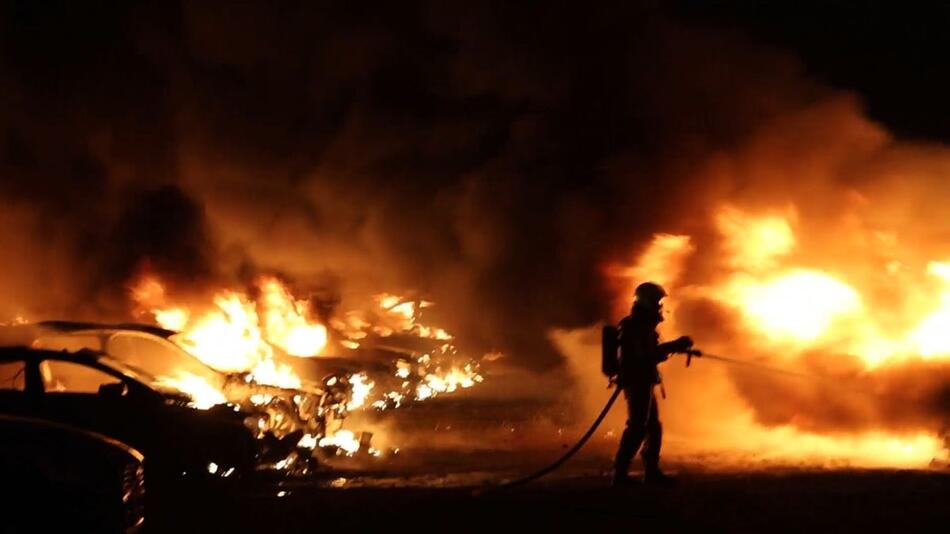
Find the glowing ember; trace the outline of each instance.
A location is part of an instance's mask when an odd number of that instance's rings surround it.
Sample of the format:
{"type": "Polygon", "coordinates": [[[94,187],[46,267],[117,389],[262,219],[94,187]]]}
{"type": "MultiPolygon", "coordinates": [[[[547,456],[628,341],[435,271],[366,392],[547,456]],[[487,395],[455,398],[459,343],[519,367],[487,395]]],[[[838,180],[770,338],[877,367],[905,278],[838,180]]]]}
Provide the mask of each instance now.
{"type": "Polygon", "coordinates": [[[257,393],[251,395],[249,399],[254,406],[263,406],[268,404],[274,399],[273,395],[261,393],[257,393]]]}
{"type": "Polygon", "coordinates": [[[352,431],[346,430],[339,430],[331,436],[320,439],[318,443],[319,447],[337,447],[347,455],[350,456],[359,451],[361,444],[352,431]]]}
{"type": "Polygon", "coordinates": [[[304,434],[298,443],[299,447],[310,449],[314,449],[318,444],[318,437],[311,434],[304,434]]]}
{"type": "Polygon", "coordinates": [[[411,370],[411,364],[404,360],[398,360],[396,364],[397,368],[395,375],[400,378],[408,378],[410,374],[411,370]]]}
{"type": "Polygon", "coordinates": [[[434,303],[423,300],[408,300],[399,296],[385,293],[375,296],[381,317],[379,324],[371,325],[355,313],[351,313],[345,322],[340,325],[350,339],[355,340],[365,338],[368,330],[382,337],[387,337],[397,333],[407,334],[422,338],[434,339],[448,341],[454,337],[443,329],[429,325],[421,324],[420,319],[422,309],[432,307],[434,303]]]}
{"type": "Polygon", "coordinates": [[[464,369],[451,369],[447,372],[441,374],[433,373],[426,374],[424,378],[425,383],[418,386],[416,392],[416,400],[423,400],[433,397],[441,393],[450,393],[455,391],[460,388],[469,388],[482,381],[483,377],[476,373],[469,364],[464,369]]]}
{"type": "Polygon", "coordinates": [[[8,326],[25,325],[32,322],[25,317],[21,315],[15,315],[13,319],[7,322],[0,321],[0,326],[8,326]]]}
{"type": "Polygon", "coordinates": [[[347,409],[351,411],[359,408],[363,406],[367,398],[374,387],[374,382],[368,380],[365,374],[354,374],[349,377],[349,382],[351,386],[351,397],[347,405],[347,409]]]}
{"type": "MultiPolygon", "coordinates": [[[[445,370],[435,362],[429,354],[422,354],[413,362],[402,359],[396,361],[395,377],[403,380],[400,391],[390,391],[384,394],[382,399],[376,401],[371,405],[378,410],[401,406],[405,398],[409,397],[416,401],[424,401],[432,398],[440,394],[451,393],[461,389],[467,389],[485,380],[479,373],[476,364],[472,362],[457,366],[452,366],[445,370]]],[[[444,354],[450,354],[455,350],[451,345],[445,345],[439,350],[444,354]]]]}
{"type": "MultiPolygon", "coordinates": [[[[371,337],[383,338],[398,335],[445,341],[435,349],[429,352],[413,355],[413,359],[400,358],[395,361],[394,376],[403,380],[398,388],[384,392],[368,405],[378,410],[400,407],[407,398],[417,401],[423,401],[439,395],[471,387],[483,381],[483,377],[479,374],[477,362],[459,356],[457,348],[451,343],[453,336],[444,329],[421,323],[421,310],[434,306],[433,302],[422,300],[412,300],[392,294],[385,293],[376,296],[378,323],[371,323],[356,312],[348,312],[342,320],[333,320],[332,325],[349,338],[352,344],[343,346],[354,348],[373,343],[371,337]]],[[[362,399],[354,398],[351,409],[365,405],[362,399]]],[[[363,385],[360,378],[354,386],[355,398],[363,385]]]]}

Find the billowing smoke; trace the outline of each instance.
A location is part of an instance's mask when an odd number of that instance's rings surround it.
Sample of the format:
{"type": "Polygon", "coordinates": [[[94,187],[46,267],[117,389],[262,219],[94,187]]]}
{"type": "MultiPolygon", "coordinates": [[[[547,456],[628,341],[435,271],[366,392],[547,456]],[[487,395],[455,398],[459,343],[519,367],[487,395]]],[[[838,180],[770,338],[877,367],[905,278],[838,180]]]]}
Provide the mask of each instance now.
{"type": "MultiPolygon", "coordinates": [[[[891,306],[894,289],[880,280],[867,259],[902,257],[912,266],[950,255],[941,241],[950,229],[939,217],[950,156],[939,148],[901,144],[864,117],[858,99],[809,80],[795,59],[723,32],[678,22],[655,8],[619,3],[607,9],[498,2],[450,9],[439,2],[396,3],[372,8],[306,2],[280,10],[244,3],[90,7],[64,3],[8,3],[2,16],[0,166],[0,244],[7,253],[0,269],[0,314],[12,316],[115,318],[130,312],[124,288],[145,267],[183,287],[247,278],[248,272],[277,272],[302,285],[351,300],[389,289],[417,292],[437,302],[436,317],[471,352],[502,351],[510,365],[536,371],[560,370],[566,360],[548,334],[615,320],[629,298],[629,281],[605,274],[605,266],[633,264],[657,231],[691,236],[694,248],[673,287],[689,297],[689,287],[714,288],[732,271],[720,263],[726,243],[714,223],[722,205],[757,214],[793,209],[800,261],[820,253],[827,266],[875,289],[865,306],[891,306]]],[[[852,369],[856,382],[895,402],[846,404],[831,389],[776,386],[731,376],[764,424],[795,424],[809,430],[883,428],[934,430],[947,416],[946,363],[907,364],[866,376],[852,369]]],[[[683,299],[676,325],[713,346],[754,351],[745,328],[722,301],[705,294],[683,299]]]]}
{"type": "Polygon", "coordinates": [[[524,365],[545,369],[561,361],[543,334],[553,326],[581,326],[607,316],[609,295],[598,269],[604,258],[630,250],[686,203],[680,185],[696,159],[743,136],[751,125],[800,98],[772,95],[744,73],[765,70],[778,86],[794,78],[794,63],[778,56],[745,54],[729,39],[675,26],[653,10],[619,6],[612,16],[564,6],[555,10],[499,5],[447,10],[437,3],[383,7],[369,13],[314,4],[278,11],[251,5],[86,8],[13,2],[4,15],[2,174],[8,239],[22,239],[20,258],[3,276],[10,294],[3,302],[9,313],[115,313],[100,293],[122,286],[138,261],[184,276],[230,276],[249,265],[305,279],[346,272],[344,293],[366,287],[406,287],[440,301],[447,322],[473,346],[504,350],[524,365]],[[711,70],[709,43],[738,60],[732,73],[711,70]],[[55,292],[47,296],[50,279],[61,280],[55,292]],[[567,38],[582,28],[583,38],[567,38]]]}

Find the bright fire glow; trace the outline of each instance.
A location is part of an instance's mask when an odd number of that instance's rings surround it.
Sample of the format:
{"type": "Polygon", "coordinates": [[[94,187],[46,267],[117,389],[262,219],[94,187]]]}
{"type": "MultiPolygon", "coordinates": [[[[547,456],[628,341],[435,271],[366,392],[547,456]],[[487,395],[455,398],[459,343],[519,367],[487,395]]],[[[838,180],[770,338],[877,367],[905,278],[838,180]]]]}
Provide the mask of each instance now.
{"type": "Polygon", "coordinates": [[[289,365],[283,364],[278,364],[269,358],[258,363],[250,372],[250,378],[257,383],[262,384],[291,389],[300,388],[302,384],[301,380],[289,365]]]}
{"type": "Polygon", "coordinates": [[[734,279],[731,294],[752,326],[771,339],[783,341],[812,342],[828,330],[837,318],[861,310],[860,297],[854,289],[826,273],[795,268],[763,283],[741,276],[734,279]]]}
{"type": "Polygon", "coordinates": [[[210,384],[200,376],[188,373],[180,373],[174,377],[159,377],[157,380],[159,384],[182,392],[188,395],[191,399],[190,405],[197,409],[206,410],[216,405],[225,403],[226,399],[222,392],[210,384]]]}
{"type": "Polygon", "coordinates": [[[185,328],[188,323],[189,317],[188,311],[182,308],[175,307],[167,309],[155,311],[156,321],[165,328],[175,331],[179,331],[185,328]]]}
{"type": "Polygon", "coordinates": [[[261,279],[259,286],[262,293],[261,302],[263,310],[262,317],[265,328],[265,337],[272,343],[294,356],[308,357],[319,354],[327,343],[327,331],[324,325],[308,320],[306,313],[310,303],[305,300],[295,300],[284,285],[277,278],[267,278],[261,279]]]}
{"type": "Polygon", "coordinates": [[[764,269],[773,265],[776,258],[790,252],[796,243],[790,223],[786,218],[778,215],[771,215],[760,217],[754,217],[732,207],[723,207],[716,217],[717,226],[724,237],[724,245],[729,254],[730,262],[735,267],[750,270],[764,269]]]}
{"type": "MultiPolygon", "coordinates": [[[[789,349],[802,350],[833,345],[837,350],[858,355],[870,370],[885,363],[911,357],[934,358],[950,356],[950,283],[950,263],[931,261],[925,273],[942,284],[939,290],[907,288],[904,293],[917,295],[912,306],[904,307],[902,317],[911,326],[902,331],[886,328],[887,320],[884,314],[865,305],[864,291],[874,292],[876,288],[853,285],[841,275],[794,264],[792,250],[796,242],[791,222],[775,215],[754,217],[727,206],[716,219],[728,252],[727,264],[733,267],[733,272],[722,285],[706,288],[706,293],[727,306],[738,310],[750,329],[769,342],[789,349]]],[[[881,276],[893,277],[907,266],[894,259],[881,264],[881,276]]]]}
{"type": "Polygon", "coordinates": [[[939,302],[936,309],[920,322],[916,329],[910,335],[913,344],[922,356],[928,358],[950,354],[950,263],[940,262],[930,262],[927,269],[928,274],[940,279],[944,286],[939,298],[939,302]]]}
{"type": "Polygon", "coordinates": [[[260,296],[255,300],[244,294],[229,290],[220,291],[213,298],[213,306],[203,311],[196,311],[180,305],[169,305],[165,288],[155,276],[144,276],[132,290],[132,295],[138,305],[152,314],[159,326],[181,332],[174,337],[174,341],[212,367],[225,372],[252,371],[256,382],[283,387],[299,387],[300,381],[288,366],[278,366],[273,361],[275,346],[294,356],[317,356],[327,344],[327,331],[325,326],[309,318],[309,301],[293,298],[288,288],[274,277],[262,277],[256,282],[260,296]]]}
{"type": "Polygon", "coordinates": [[[847,466],[868,468],[883,467],[918,468],[925,467],[934,459],[947,459],[947,452],[941,439],[925,433],[915,433],[907,435],[895,435],[878,431],[873,431],[850,435],[823,435],[801,431],[791,426],[782,426],[771,428],[760,427],[740,416],[736,424],[741,426],[733,430],[744,437],[739,441],[728,441],[725,445],[732,449],[752,455],[755,459],[775,463],[798,462],[825,464],[840,463],[847,466]]]}
{"type": "MultiPolygon", "coordinates": [[[[273,348],[264,341],[253,302],[234,292],[226,291],[215,296],[214,303],[216,308],[194,318],[183,332],[177,335],[174,340],[207,364],[222,371],[231,372],[243,371],[252,368],[258,363],[271,357],[273,348]]],[[[160,320],[158,313],[155,320],[160,320]]]]}
{"type": "MultiPolygon", "coordinates": [[[[738,336],[719,336],[714,350],[741,357],[751,347],[760,357],[766,351],[779,360],[774,366],[796,371],[803,354],[827,355],[830,373],[836,368],[835,357],[858,358],[867,377],[889,372],[890,366],[912,359],[944,360],[950,358],[950,261],[931,260],[922,264],[917,250],[902,258],[899,232],[877,230],[835,241],[827,236],[796,236],[797,216],[793,206],[783,211],[754,214],[727,205],[718,209],[713,218],[721,239],[712,249],[698,252],[721,256],[701,259],[705,268],[713,270],[704,285],[678,285],[694,247],[689,236],[658,234],[633,265],[609,273],[630,278],[632,284],[651,279],[668,285],[674,306],[695,297],[717,301],[723,308],[736,312],[738,336]],[[869,261],[853,257],[847,246],[872,248],[869,261]],[[817,246],[833,247],[828,251],[816,250],[817,246]]],[[[748,397],[738,395],[731,383],[709,383],[722,391],[722,403],[735,403],[729,411],[717,411],[718,424],[702,438],[709,447],[722,447],[770,461],[840,462],[844,465],[875,467],[922,467],[948,457],[945,438],[935,431],[889,432],[870,425],[860,431],[823,434],[805,431],[793,425],[762,425],[749,406],[748,397]]],[[[707,343],[702,332],[674,332],[693,334],[701,348],[707,343]]],[[[859,414],[863,397],[847,399],[859,414]]],[[[676,313],[661,326],[676,329],[676,313]]],[[[716,323],[711,323],[710,338],[717,338],[716,323]]],[[[623,299],[629,307],[629,293],[623,299]]],[[[719,377],[730,376],[724,369],[719,377]]]]}

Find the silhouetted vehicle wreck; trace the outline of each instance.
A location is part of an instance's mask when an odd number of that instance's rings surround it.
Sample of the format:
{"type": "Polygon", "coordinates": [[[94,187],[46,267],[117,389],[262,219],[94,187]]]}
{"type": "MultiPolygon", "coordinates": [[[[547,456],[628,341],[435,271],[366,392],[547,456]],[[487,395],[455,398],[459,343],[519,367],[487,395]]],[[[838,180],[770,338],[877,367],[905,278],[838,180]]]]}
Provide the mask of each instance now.
{"type": "Polygon", "coordinates": [[[7,489],[3,498],[8,512],[3,516],[4,531],[39,532],[58,530],[98,532],[136,532],[144,522],[145,485],[142,454],[128,445],[95,433],[69,426],[38,419],[12,416],[0,416],[0,474],[7,489]]]}
{"type": "MultiPolygon", "coordinates": [[[[148,325],[128,324],[116,325],[56,321],[3,328],[0,332],[0,346],[18,346],[23,353],[10,352],[10,357],[36,361],[35,389],[41,397],[66,398],[102,411],[124,410],[122,414],[133,428],[146,423],[153,415],[147,410],[161,410],[163,428],[154,431],[184,450],[171,464],[151,457],[150,450],[161,445],[159,436],[135,436],[134,444],[146,453],[150,464],[161,463],[162,473],[173,471],[232,477],[252,468],[308,473],[315,465],[312,451],[317,437],[326,435],[328,425],[339,424],[347,414],[347,401],[352,391],[345,375],[328,375],[323,383],[305,382],[299,387],[289,388],[260,384],[248,373],[223,373],[210,367],[168,339],[176,332],[148,325]],[[233,452],[220,459],[208,451],[208,441],[230,442],[252,452],[233,452]],[[232,432],[235,438],[212,439],[209,434],[232,432]],[[181,418],[182,429],[195,427],[193,431],[177,430],[175,418],[181,418]],[[310,445],[306,450],[298,445],[305,436],[310,445]],[[147,437],[151,446],[139,446],[147,437]]],[[[48,417],[73,423],[125,440],[126,434],[116,434],[94,415],[87,426],[75,409],[49,408],[50,400],[31,404],[0,404],[0,412],[38,414],[43,407],[48,417]]],[[[16,368],[0,373],[0,380],[16,374],[16,368]]],[[[115,423],[117,431],[131,432],[121,424],[115,423]]]]}
{"type": "Polygon", "coordinates": [[[166,477],[192,474],[206,477],[209,472],[229,476],[252,470],[259,457],[260,447],[244,423],[250,414],[224,404],[207,410],[192,409],[187,396],[162,386],[148,374],[104,355],[85,349],[75,352],[8,347],[0,349],[0,413],[55,422],[102,434],[128,444],[143,453],[150,480],[156,481],[166,477]]]}

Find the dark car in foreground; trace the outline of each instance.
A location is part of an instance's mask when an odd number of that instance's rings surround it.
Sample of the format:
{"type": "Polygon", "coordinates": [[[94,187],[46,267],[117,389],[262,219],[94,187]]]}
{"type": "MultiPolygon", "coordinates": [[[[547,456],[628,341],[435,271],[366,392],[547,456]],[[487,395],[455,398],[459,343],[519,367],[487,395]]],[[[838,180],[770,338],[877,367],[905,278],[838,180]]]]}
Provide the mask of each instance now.
{"type": "Polygon", "coordinates": [[[136,532],[144,522],[145,489],[143,455],[132,447],[113,439],[71,426],[40,419],[0,415],[0,477],[5,488],[3,526],[4,532],[46,532],[53,531],[96,532],[136,532]]]}
{"type": "Polygon", "coordinates": [[[252,469],[257,459],[257,442],[244,424],[248,414],[233,406],[221,405],[208,410],[197,410],[189,406],[191,399],[177,391],[163,388],[162,384],[143,372],[94,351],[84,350],[73,352],[34,349],[23,347],[0,347],[0,414],[42,419],[73,426],[114,438],[144,453],[150,480],[159,482],[188,475],[233,476],[252,469]]]}

